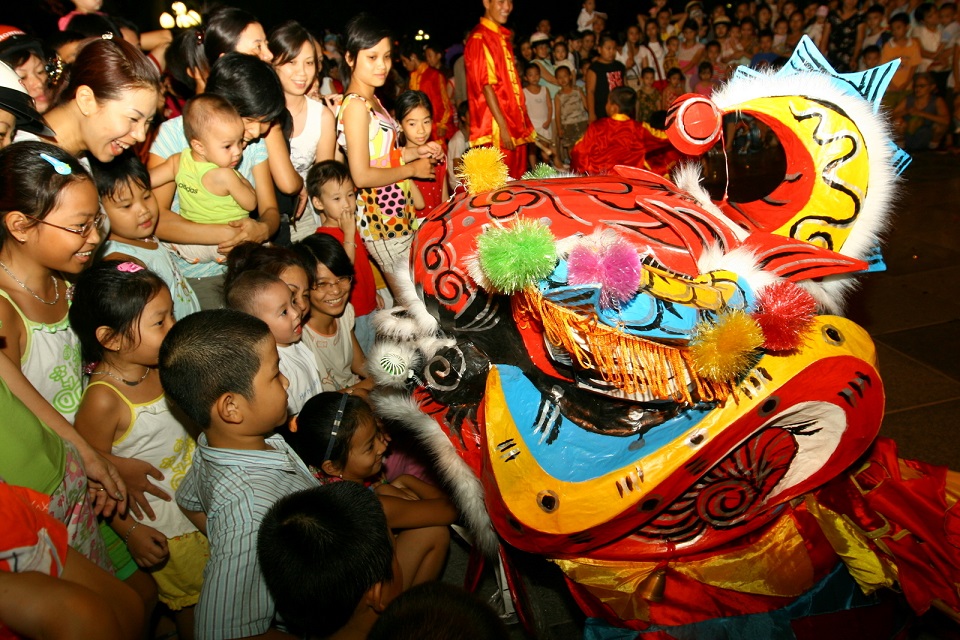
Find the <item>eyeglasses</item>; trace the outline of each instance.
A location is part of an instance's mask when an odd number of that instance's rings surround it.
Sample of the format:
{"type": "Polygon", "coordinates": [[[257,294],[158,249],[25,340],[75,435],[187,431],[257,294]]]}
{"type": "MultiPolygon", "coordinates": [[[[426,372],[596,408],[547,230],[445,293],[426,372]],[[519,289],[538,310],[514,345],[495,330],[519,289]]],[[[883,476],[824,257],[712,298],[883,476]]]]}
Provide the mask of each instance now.
{"type": "Polygon", "coordinates": [[[312,288],[313,291],[318,291],[329,292],[347,287],[351,284],[354,276],[343,276],[338,278],[334,282],[324,281],[316,282],[312,288]]]}
{"type": "Polygon", "coordinates": [[[86,238],[90,236],[95,227],[98,231],[103,229],[103,224],[106,219],[106,214],[101,211],[96,214],[92,220],[82,225],[74,227],[67,227],[50,223],[44,220],[30,216],[36,222],[69,232],[80,236],[86,238]]]}

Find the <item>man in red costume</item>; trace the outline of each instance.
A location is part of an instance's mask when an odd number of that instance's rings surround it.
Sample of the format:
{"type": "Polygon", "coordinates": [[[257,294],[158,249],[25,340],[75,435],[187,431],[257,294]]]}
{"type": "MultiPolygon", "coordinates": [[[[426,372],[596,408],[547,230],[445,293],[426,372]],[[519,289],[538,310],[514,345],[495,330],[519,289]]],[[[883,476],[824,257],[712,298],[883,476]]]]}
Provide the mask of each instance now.
{"type": "Polygon", "coordinates": [[[630,87],[617,87],[610,92],[606,105],[607,116],[590,123],[585,134],[574,146],[571,152],[571,170],[575,172],[596,175],[608,174],[616,165],[625,165],[650,170],[660,175],[668,173],[682,155],[672,147],[665,133],[657,132],[644,123],[637,122],[629,114],[636,113],[636,92],[630,87]]]}
{"type": "Polygon", "coordinates": [[[430,66],[423,58],[423,50],[421,46],[415,43],[407,43],[401,50],[401,62],[410,75],[407,89],[423,91],[429,99],[433,110],[433,124],[432,139],[439,140],[446,142],[455,132],[453,125],[453,106],[446,89],[446,79],[440,71],[430,66]]]}
{"type": "Polygon", "coordinates": [[[467,38],[464,55],[467,78],[467,90],[470,112],[470,146],[496,146],[503,152],[511,177],[519,179],[526,170],[527,163],[525,145],[535,139],[534,128],[527,114],[519,75],[516,69],[511,42],[512,32],[504,26],[513,8],[513,0],[483,0],[485,14],[467,38]]]}

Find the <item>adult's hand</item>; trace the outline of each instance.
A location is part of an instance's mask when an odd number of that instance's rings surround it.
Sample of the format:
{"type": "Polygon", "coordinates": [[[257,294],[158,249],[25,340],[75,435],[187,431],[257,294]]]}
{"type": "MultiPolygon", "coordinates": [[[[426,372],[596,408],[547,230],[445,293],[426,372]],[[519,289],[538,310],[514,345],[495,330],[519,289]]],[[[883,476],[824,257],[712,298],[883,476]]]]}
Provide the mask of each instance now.
{"type": "Polygon", "coordinates": [[[122,514],[127,511],[127,487],[117,468],[95,450],[84,442],[82,445],[76,445],[86,472],[91,500],[95,513],[99,515],[109,516],[116,512],[122,514]]]}
{"type": "Polygon", "coordinates": [[[128,493],[128,510],[140,519],[144,513],[150,520],[155,520],[156,516],[149,504],[146,494],[150,494],[165,501],[170,501],[171,497],[161,488],[149,480],[151,477],[160,480],[164,479],[163,474],[154,466],[144,461],[134,458],[111,457],[126,485],[128,493]]]}
{"type": "Polygon", "coordinates": [[[243,242],[251,241],[259,243],[264,243],[269,239],[270,233],[267,225],[251,218],[243,218],[245,219],[230,222],[229,226],[239,231],[233,238],[218,245],[218,251],[223,254],[227,254],[234,247],[243,242]]]}

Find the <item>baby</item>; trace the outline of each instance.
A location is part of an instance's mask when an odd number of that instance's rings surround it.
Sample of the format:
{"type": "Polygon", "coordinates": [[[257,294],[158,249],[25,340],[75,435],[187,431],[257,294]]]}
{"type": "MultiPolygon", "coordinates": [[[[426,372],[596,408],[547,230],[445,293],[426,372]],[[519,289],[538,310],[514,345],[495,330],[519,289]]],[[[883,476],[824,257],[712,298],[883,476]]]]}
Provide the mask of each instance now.
{"type": "MultiPolygon", "coordinates": [[[[242,158],[243,149],[244,123],[234,107],[224,99],[214,94],[201,94],[186,103],[183,115],[184,134],[190,146],[181,153],[172,155],[162,164],[150,170],[151,181],[154,188],[175,181],[180,202],[180,215],[187,220],[203,224],[224,224],[245,218],[257,207],[257,194],[252,184],[235,170],[242,158]]],[[[184,244],[170,244],[170,248],[187,261],[193,263],[225,261],[225,257],[219,254],[216,246],[184,244]]]]}

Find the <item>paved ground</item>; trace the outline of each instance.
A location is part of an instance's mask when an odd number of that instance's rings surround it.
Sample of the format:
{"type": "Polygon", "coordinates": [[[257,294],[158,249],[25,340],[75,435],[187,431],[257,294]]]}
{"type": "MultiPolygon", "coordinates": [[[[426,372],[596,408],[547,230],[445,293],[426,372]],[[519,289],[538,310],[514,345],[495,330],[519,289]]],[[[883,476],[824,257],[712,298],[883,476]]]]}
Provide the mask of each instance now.
{"type": "MultiPolygon", "coordinates": [[[[865,278],[861,290],[851,296],[847,315],[869,330],[876,342],[888,401],[881,433],[896,440],[902,456],[960,469],[960,353],[960,159],[955,156],[919,154],[906,172],[896,215],[887,238],[884,254],[889,270],[865,278]]],[[[581,638],[584,619],[563,587],[560,569],[539,558],[524,558],[523,567],[529,580],[536,616],[544,623],[540,637],[561,640],[581,638]]],[[[960,639],[960,629],[934,613],[921,620],[910,637],[920,639],[960,639]]],[[[461,583],[466,564],[465,546],[454,544],[444,580],[461,583]]],[[[479,593],[486,598],[496,591],[492,573],[488,571],[479,593]]],[[[529,638],[517,625],[511,627],[513,639],[529,638]]]]}

